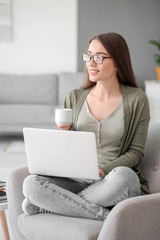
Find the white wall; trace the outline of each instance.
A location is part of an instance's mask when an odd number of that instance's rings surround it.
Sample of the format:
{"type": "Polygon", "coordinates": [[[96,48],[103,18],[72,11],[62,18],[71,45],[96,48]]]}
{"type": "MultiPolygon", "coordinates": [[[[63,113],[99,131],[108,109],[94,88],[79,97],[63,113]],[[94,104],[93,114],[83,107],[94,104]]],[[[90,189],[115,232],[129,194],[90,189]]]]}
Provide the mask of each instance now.
{"type": "Polygon", "coordinates": [[[77,0],[12,0],[13,40],[7,43],[0,43],[0,73],[47,73],[45,72],[57,73],[63,71],[76,71],[77,61],[76,63],[77,41],[77,0]]]}

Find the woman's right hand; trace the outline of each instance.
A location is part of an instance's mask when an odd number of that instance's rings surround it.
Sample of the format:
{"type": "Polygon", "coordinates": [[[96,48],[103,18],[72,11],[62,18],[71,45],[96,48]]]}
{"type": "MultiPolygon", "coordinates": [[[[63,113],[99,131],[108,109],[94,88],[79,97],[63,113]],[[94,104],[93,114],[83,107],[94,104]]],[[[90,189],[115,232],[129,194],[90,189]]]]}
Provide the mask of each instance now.
{"type": "Polygon", "coordinates": [[[102,178],[105,176],[105,175],[102,169],[99,168],[99,177],[102,178]]]}
{"type": "Polygon", "coordinates": [[[72,123],[68,125],[60,125],[56,123],[57,127],[62,130],[69,130],[71,128],[72,124],[72,123]]]}

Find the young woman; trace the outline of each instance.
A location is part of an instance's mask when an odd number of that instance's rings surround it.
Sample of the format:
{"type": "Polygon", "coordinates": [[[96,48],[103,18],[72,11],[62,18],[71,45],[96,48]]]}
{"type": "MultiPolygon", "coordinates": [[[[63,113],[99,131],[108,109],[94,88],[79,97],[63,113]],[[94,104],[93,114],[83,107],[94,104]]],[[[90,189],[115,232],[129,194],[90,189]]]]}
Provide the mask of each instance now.
{"type": "Polygon", "coordinates": [[[115,33],[99,34],[92,38],[89,42],[88,48],[86,53],[81,55],[86,64],[87,78],[83,88],[71,91],[66,97],[63,107],[73,109],[73,121],[72,125],[58,127],[65,130],[86,131],[94,132],[96,136],[98,157],[100,180],[73,179],[65,178],[37,176],[33,175],[27,177],[24,182],[23,190],[26,198],[23,203],[23,211],[29,214],[34,214],[39,212],[48,211],[58,214],[70,216],[94,219],[103,221],[109,213],[109,209],[121,201],[125,199],[149,193],[147,183],[140,170],[139,166],[143,153],[147,135],[149,120],[149,107],[147,98],[144,92],[138,88],[133,74],[128,47],[123,37],[115,33]]]}

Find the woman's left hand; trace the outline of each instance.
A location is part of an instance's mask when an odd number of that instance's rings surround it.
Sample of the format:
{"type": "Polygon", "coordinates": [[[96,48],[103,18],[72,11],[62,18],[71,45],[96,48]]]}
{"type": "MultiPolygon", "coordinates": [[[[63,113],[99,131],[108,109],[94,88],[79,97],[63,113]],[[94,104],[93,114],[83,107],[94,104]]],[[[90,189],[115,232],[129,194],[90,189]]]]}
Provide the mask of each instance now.
{"type": "Polygon", "coordinates": [[[105,174],[104,174],[103,170],[99,168],[99,177],[102,178],[103,178],[105,174]]]}

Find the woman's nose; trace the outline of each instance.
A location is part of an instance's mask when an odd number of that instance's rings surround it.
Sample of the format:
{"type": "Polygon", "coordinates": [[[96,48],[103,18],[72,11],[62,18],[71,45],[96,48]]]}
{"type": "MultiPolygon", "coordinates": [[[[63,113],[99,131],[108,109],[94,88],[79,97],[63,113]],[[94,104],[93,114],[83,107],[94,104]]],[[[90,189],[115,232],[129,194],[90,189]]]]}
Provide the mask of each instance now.
{"type": "Polygon", "coordinates": [[[90,60],[87,64],[89,66],[95,66],[96,64],[93,59],[93,55],[90,60]]]}

